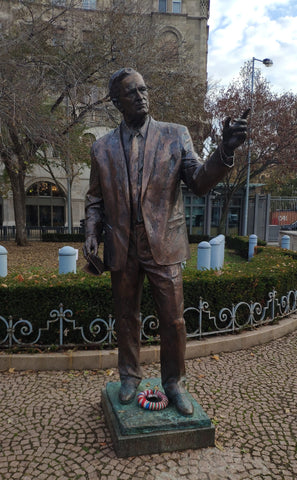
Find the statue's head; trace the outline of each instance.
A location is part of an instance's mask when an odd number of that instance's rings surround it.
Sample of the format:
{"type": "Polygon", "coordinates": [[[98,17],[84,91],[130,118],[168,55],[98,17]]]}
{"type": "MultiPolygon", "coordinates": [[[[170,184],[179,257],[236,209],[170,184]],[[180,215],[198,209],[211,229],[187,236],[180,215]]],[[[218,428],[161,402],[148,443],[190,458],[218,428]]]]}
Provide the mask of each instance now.
{"type": "Polygon", "coordinates": [[[129,124],[133,124],[138,125],[144,122],[149,110],[149,103],[147,87],[142,76],[137,71],[132,68],[122,68],[114,73],[111,77],[109,83],[109,95],[114,104],[123,115],[125,120],[129,124]]]}
{"type": "Polygon", "coordinates": [[[122,80],[126,77],[132,74],[138,73],[137,71],[132,68],[128,67],[127,67],[119,69],[111,75],[108,86],[109,90],[109,95],[110,97],[113,102],[118,98],[120,90],[120,85],[122,80]]]}

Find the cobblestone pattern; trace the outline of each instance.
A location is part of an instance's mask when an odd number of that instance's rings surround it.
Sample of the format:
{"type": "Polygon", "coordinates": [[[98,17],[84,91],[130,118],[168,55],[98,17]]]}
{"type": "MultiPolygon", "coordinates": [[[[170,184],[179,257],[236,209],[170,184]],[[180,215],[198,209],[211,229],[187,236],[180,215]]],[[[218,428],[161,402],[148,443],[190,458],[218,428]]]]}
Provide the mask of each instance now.
{"type": "MultiPolygon", "coordinates": [[[[109,433],[106,427],[100,405],[100,391],[107,381],[118,381],[117,372],[108,371],[62,372],[0,372],[0,478],[4,480],[72,480],[139,480],[145,477],[156,480],[292,480],[297,478],[297,433],[296,410],[297,386],[296,364],[297,352],[297,332],[289,336],[266,345],[244,351],[188,361],[187,366],[189,390],[216,424],[216,448],[160,454],[118,460],[113,450],[109,433]]],[[[159,376],[159,365],[155,364],[144,368],[145,377],[159,376]]]]}

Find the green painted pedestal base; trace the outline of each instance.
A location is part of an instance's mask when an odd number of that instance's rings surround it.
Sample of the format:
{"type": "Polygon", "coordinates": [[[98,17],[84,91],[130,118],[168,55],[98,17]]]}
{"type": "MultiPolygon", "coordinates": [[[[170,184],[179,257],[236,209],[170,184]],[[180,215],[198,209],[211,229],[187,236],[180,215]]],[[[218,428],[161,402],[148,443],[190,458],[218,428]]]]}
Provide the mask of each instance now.
{"type": "MultiPolygon", "coordinates": [[[[190,449],[194,449],[213,446],[215,441],[215,429],[209,418],[200,406],[188,392],[188,396],[194,407],[194,412],[192,416],[183,416],[177,412],[174,406],[170,404],[166,409],[159,411],[151,411],[141,408],[137,402],[137,397],[131,404],[123,405],[119,402],[118,395],[121,382],[110,382],[102,392],[102,405],[106,421],[110,431],[115,451],[118,457],[125,457],[190,449]]],[[[143,380],[139,386],[137,393],[157,387],[162,390],[160,378],[153,378],[147,380],[143,380]]]]}

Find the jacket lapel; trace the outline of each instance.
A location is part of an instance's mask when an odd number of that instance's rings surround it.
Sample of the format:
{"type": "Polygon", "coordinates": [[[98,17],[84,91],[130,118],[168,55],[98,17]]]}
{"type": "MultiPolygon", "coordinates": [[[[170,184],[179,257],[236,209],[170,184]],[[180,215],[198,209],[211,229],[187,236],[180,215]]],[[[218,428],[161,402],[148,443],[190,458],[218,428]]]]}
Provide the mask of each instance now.
{"type": "Polygon", "coordinates": [[[145,146],[144,157],[143,171],[142,186],[142,192],[141,196],[143,196],[147,188],[150,177],[154,169],[154,164],[156,157],[156,153],[160,139],[160,132],[158,127],[158,123],[151,117],[150,123],[148,127],[147,137],[145,146]]]}
{"type": "Polygon", "coordinates": [[[127,169],[127,164],[121,137],[120,126],[114,130],[114,133],[111,139],[110,150],[111,151],[110,160],[113,162],[114,168],[111,170],[116,177],[118,186],[120,190],[124,192],[127,203],[130,203],[129,196],[129,181],[127,169]]]}

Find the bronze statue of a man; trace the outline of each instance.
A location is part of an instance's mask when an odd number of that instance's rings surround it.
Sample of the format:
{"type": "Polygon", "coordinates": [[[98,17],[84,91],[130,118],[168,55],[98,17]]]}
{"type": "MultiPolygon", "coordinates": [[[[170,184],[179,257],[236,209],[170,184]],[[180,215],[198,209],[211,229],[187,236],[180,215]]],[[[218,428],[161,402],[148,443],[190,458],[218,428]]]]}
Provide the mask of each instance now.
{"type": "Polygon", "coordinates": [[[118,362],[121,385],[119,392],[120,403],[127,404],[133,400],[142,377],[139,361],[140,343],[140,305],[143,282],[146,275],[150,283],[160,324],[160,352],[162,385],[167,396],[181,414],[192,415],[193,407],[184,392],[186,333],[183,315],[184,311],[181,263],[190,257],[181,188],[181,180],[196,194],[200,196],[205,194],[220,181],[233,165],[234,149],[244,142],[246,135],[246,113],[232,124],[228,117],[223,128],[223,142],[205,163],[200,162],[194,150],[188,130],[185,126],[155,121],[149,114],[149,101],[147,88],[142,76],[131,68],[123,68],[112,75],[109,84],[110,97],[123,116],[120,126],[95,142],[92,148],[92,163],[86,209],[86,239],[84,251],[86,257],[91,253],[97,253],[101,235],[104,230],[104,264],[111,272],[119,355],[118,362]]]}

